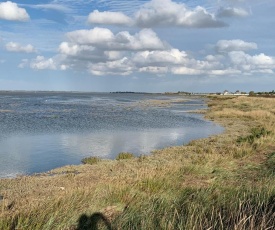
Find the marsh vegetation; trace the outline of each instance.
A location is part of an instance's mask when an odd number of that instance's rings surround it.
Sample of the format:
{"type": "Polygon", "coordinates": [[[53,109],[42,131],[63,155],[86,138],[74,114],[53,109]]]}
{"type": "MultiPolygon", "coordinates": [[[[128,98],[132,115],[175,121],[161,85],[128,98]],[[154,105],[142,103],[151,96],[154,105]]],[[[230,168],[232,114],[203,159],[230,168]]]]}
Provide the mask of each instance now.
{"type": "MultiPolygon", "coordinates": [[[[99,212],[106,217],[114,229],[257,229],[274,229],[275,223],[275,100],[270,98],[238,97],[216,97],[209,99],[209,110],[205,113],[205,117],[226,127],[226,131],[222,134],[203,139],[192,141],[184,146],[177,146],[154,151],[150,156],[143,156],[125,160],[104,160],[91,165],[68,166],[54,170],[49,173],[32,176],[24,176],[13,179],[0,179],[0,193],[2,197],[0,204],[0,229],[77,229],[79,217],[84,214],[88,216],[99,212]]],[[[98,228],[105,227],[99,223],[98,228]]]]}

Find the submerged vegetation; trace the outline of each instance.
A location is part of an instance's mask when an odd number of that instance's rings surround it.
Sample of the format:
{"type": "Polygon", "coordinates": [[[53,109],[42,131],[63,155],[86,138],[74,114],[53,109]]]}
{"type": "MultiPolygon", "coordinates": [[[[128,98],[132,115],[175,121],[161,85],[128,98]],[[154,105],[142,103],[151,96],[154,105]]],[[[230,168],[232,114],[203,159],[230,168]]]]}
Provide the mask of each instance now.
{"type": "Polygon", "coordinates": [[[67,166],[44,174],[32,176],[24,176],[13,179],[0,179],[0,229],[88,229],[87,224],[104,230],[106,226],[115,229],[236,229],[240,230],[249,229],[275,229],[275,100],[270,98],[212,96],[209,101],[209,109],[206,113],[206,118],[222,124],[226,129],[223,134],[193,141],[185,146],[170,147],[165,149],[155,151],[149,156],[136,157],[125,161],[104,160],[91,165],[67,166]]]}

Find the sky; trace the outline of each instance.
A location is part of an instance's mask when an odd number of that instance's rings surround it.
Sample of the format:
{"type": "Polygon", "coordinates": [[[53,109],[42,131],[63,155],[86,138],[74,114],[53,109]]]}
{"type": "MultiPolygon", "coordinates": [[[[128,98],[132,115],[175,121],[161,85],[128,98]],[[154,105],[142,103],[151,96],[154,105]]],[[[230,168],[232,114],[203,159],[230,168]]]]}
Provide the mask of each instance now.
{"type": "Polygon", "coordinates": [[[275,0],[133,0],[129,1],[123,0],[35,0],[15,0],[13,1],[0,1],[0,90],[27,90],[82,91],[103,92],[118,91],[155,92],[175,92],[179,91],[198,92],[247,91],[271,91],[275,89],[275,0]]]}

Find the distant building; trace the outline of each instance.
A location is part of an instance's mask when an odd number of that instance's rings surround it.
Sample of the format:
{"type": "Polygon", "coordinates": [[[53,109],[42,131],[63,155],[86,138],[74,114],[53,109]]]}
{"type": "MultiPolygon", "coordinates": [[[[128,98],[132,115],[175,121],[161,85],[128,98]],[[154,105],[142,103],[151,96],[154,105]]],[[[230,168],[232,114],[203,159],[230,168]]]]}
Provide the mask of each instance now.
{"type": "Polygon", "coordinates": [[[228,90],[224,90],[223,95],[229,95],[230,94],[228,90]]]}

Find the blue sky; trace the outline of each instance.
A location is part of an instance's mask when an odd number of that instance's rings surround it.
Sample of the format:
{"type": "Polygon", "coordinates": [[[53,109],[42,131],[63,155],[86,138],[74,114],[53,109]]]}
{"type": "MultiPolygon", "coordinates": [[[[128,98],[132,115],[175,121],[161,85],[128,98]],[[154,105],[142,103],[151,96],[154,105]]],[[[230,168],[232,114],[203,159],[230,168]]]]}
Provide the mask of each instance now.
{"type": "Polygon", "coordinates": [[[273,28],[275,24],[275,0],[183,0],[179,1],[165,0],[134,0],[130,1],[120,0],[70,0],[26,1],[0,1],[0,90],[49,90],[82,91],[138,91],[155,92],[178,91],[201,92],[220,92],[226,89],[232,91],[270,91],[275,89],[275,32],[273,28]]]}

